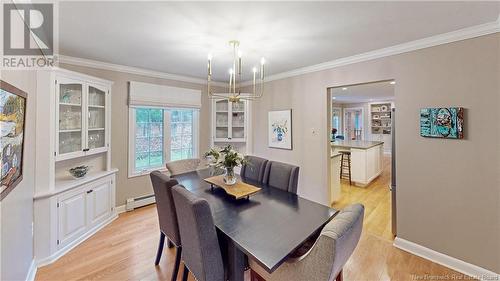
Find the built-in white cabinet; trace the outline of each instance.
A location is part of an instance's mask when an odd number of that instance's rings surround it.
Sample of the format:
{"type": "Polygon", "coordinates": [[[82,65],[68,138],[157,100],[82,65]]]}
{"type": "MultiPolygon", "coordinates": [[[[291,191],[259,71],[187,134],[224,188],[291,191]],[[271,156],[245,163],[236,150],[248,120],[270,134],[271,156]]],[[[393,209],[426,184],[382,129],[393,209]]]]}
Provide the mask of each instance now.
{"type": "Polygon", "coordinates": [[[87,197],[85,192],[78,191],[76,192],[70,192],[61,196],[58,201],[57,206],[59,227],[57,243],[58,247],[59,248],[64,246],[76,239],[86,232],[87,226],[86,218],[87,216],[87,203],[86,201],[87,197]]]}
{"type": "Polygon", "coordinates": [[[246,142],[247,126],[247,102],[243,100],[236,102],[230,102],[226,99],[216,99],[213,106],[214,112],[213,122],[214,134],[214,142],[246,142]]]}
{"type": "Polygon", "coordinates": [[[117,170],[111,167],[111,122],[111,90],[112,82],[100,78],[58,68],[51,70],[37,72],[37,124],[36,163],[35,176],[37,180],[34,198],[34,239],[35,257],[39,266],[53,262],[98,230],[116,218],[115,201],[115,179],[117,170]],[[71,176],[68,169],[82,165],[90,166],[86,176],[78,179],[71,176]]]}
{"type": "Polygon", "coordinates": [[[113,185],[113,181],[112,177],[104,177],[104,178],[84,185],[60,195],[57,200],[58,220],[59,227],[57,244],[59,249],[63,248],[97,226],[104,221],[109,218],[113,211],[112,200],[111,196],[113,185]]]}
{"type": "Polygon", "coordinates": [[[391,153],[392,147],[392,124],[394,116],[392,116],[392,110],[394,107],[394,102],[390,101],[385,101],[381,102],[374,102],[368,104],[368,109],[370,113],[368,119],[370,130],[367,131],[367,139],[375,141],[384,141],[384,153],[391,153]]]}
{"type": "Polygon", "coordinates": [[[58,75],[55,80],[56,86],[56,145],[55,149],[56,155],[56,161],[64,160],[93,154],[105,152],[109,144],[108,135],[109,111],[110,113],[109,98],[110,90],[108,86],[68,77],[62,75],[58,75]]]}
{"type": "Polygon", "coordinates": [[[250,147],[249,141],[250,129],[249,121],[251,120],[250,115],[250,106],[249,101],[243,100],[236,102],[231,102],[227,99],[219,98],[221,99],[213,99],[211,108],[212,116],[212,132],[211,134],[212,146],[221,147],[230,144],[237,150],[243,153],[250,153],[249,149],[250,147]]]}
{"type": "Polygon", "coordinates": [[[112,183],[108,180],[102,182],[98,182],[94,184],[90,185],[89,189],[85,191],[87,198],[87,203],[88,225],[92,227],[100,223],[109,217],[113,209],[113,206],[111,206],[112,199],[111,198],[111,191],[112,183]]]}

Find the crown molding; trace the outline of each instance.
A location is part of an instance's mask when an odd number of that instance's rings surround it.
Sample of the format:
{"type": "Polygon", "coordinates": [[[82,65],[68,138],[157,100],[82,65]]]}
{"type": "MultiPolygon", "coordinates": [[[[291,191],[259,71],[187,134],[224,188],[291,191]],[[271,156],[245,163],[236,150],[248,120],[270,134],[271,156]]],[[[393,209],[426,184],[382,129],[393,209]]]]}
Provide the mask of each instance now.
{"type": "MultiPolygon", "coordinates": [[[[441,34],[384,48],[360,54],[334,60],[310,66],[300,68],[272,75],[266,77],[266,82],[297,76],[310,73],[334,68],[347,65],[371,60],[400,54],[417,50],[436,46],[454,42],[473,38],[500,32],[500,14],[496,21],[441,34]]],[[[241,86],[248,86],[253,83],[250,81],[244,81],[241,86]]]]}
{"type": "MultiPolygon", "coordinates": [[[[151,70],[141,68],[109,63],[93,60],[69,56],[61,55],[57,55],[57,62],[60,63],[93,68],[127,73],[132,74],[164,79],[184,82],[204,85],[207,84],[207,80],[194,77],[186,76],[151,70]]],[[[218,86],[225,86],[226,84],[219,82],[212,82],[213,85],[218,86]]]]}
{"type": "MultiPolygon", "coordinates": [[[[368,52],[313,65],[300,68],[272,75],[266,77],[266,82],[282,79],[334,68],[347,65],[376,59],[441,45],[491,34],[500,32],[500,13],[496,21],[433,36],[368,52]]],[[[128,66],[62,55],[58,55],[58,61],[62,63],[127,73],[165,79],[205,85],[207,80],[198,78],[163,72],[128,66]]],[[[224,82],[212,82],[213,85],[223,87],[227,86],[224,82]]],[[[248,86],[253,83],[250,81],[245,81],[240,85],[248,86]]]]}

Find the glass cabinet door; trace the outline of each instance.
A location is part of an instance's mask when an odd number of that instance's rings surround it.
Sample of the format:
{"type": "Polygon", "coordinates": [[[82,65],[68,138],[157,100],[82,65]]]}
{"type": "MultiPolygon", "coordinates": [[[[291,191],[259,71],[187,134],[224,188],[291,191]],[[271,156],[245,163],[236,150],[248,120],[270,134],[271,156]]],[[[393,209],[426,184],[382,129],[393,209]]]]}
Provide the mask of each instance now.
{"type": "Polygon", "coordinates": [[[82,93],[83,87],[82,83],[63,82],[58,85],[59,94],[58,97],[58,111],[59,115],[58,126],[58,146],[59,154],[64,154],[82,151],[83,135],[83,124],[82,111],[83,97],[82,93]]]}
{"type": "Polygon", "coordinates": [[[229,104],[228,100],[219,100],[215,102],[215,138],[218,139],[226,139],[230,137],[229,134],[229,104]]]}
{"type": "Polygon", "coordinates": [[[232,136],[230,136],[234,139],[241,139],[245,138],[245,104],[242,100],[238,102],[234,102],[230,104],[232,104],[232,113],[231,111],[232,118],[231,127],[232,136]]]}
{"type": "Polygon", "coordinates": [[[87,101],[88,107],[87,142],[87,146],[88,150],[105,147],[106,111],[105,113],[106,101],[106,90],[90,85],[88,87],[87,101]]]}

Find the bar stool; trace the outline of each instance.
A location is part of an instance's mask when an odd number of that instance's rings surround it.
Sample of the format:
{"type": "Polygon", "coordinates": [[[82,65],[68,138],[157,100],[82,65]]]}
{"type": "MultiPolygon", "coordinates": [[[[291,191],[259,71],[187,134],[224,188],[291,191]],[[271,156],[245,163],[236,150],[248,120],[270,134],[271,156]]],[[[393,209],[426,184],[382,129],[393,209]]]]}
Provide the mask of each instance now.
{"type": "Polygon", "coordinates": [[[351,176],[351,152],[349,151],[339,151],[339,152],[341,155],[341,162],[340,175],[340,179],[347,179],[349,180],[349,184],[352,185],[351,176]]]}

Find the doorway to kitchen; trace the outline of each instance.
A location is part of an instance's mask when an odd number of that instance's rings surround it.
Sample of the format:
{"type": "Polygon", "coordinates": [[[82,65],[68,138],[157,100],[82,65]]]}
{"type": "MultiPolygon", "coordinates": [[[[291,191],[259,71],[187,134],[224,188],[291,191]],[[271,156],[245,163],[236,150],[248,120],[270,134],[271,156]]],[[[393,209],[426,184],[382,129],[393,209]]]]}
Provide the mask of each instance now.
{"type": "Polygon", "coordinates": [[[396,82],[392,80],[381,81],[336,87],[328,89],[329,99],[329,122],[331,131],[328,137],[330,142],[330,161],[329,165],[330,191],[330,198],[332,207],[340,209],[350,204],[357,203],[363,204],[366,210],[365,223],[365,231],[383,238],[392,240],[396,230],[392,223],[396,221],[395,180],[392,173],[395,166],[394,140],[395,102],[394,96],[396,82]]]}

